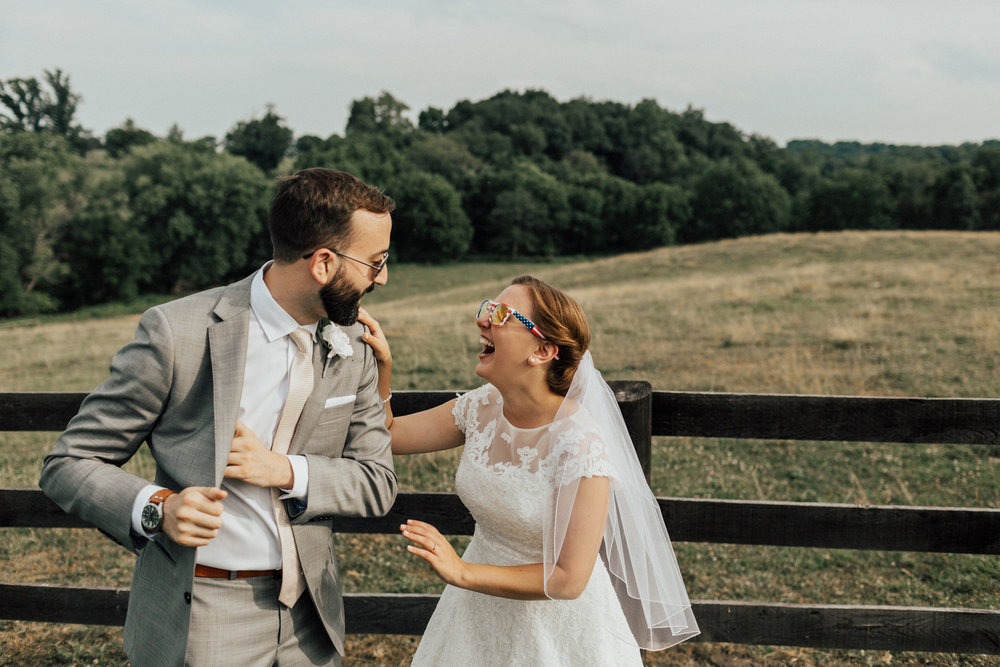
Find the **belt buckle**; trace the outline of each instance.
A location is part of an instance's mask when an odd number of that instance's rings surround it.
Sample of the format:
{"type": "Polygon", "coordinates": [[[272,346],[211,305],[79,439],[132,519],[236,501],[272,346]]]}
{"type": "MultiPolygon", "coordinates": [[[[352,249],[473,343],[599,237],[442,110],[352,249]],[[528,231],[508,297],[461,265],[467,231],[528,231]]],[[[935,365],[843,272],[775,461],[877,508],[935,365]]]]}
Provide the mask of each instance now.
{"type": "Polygon", "coordinates": [[[230,570],[228,574],[228,579],[230,580],[234,580],[238,578],[238,571],[232,570],[230,570]]]}

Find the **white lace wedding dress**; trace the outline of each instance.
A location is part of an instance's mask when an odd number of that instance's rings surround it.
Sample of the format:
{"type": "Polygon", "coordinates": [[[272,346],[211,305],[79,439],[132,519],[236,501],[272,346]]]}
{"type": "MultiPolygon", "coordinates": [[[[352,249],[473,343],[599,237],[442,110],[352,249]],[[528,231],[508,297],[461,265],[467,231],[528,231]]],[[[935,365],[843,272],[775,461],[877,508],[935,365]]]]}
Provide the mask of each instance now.
{"type": "MultiPolygon", "coordinates": [[[[523,601],[497,597],[446,586],[411,664],[416,665],[479,667],[526,665],[641,665],[641,658],[602,560],[598,558],[586,589],[577,599],[523,601]]],[[[502,416],[502,397],[492,385],[486,385],[461,396],[453,411],[457,424],[466,436],[465,448],[456,476],[456,490],[476,521],[475,533],[463,556],[464,561],[500,565],[516,565],[542,562],[544,512],[553,488],[548,457],[558,446],[548,442],[548,427],[518,429],[502,416]]],[[[607,462],[599,456],[582,458],[582,476],[607,476],[607,462]]]]}

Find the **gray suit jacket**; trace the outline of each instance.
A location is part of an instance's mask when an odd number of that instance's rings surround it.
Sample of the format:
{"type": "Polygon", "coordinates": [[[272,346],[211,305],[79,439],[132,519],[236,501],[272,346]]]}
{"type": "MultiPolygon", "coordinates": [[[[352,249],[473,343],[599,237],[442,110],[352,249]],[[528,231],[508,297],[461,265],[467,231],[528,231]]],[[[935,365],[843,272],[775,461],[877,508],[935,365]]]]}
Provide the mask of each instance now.
{"type": "MultiPolygon", "coordinates": [[[[119,351],[112,362],[110,377],[89,395],[44,462],[39,486],[62,508],[90,522],[117,541],[137,552],[125,630],[125,649],[134,665],[179,665],[184,662],[196,549],[179,546],[164,535],[146,541],[131,531],[132,502],[148,481],[120,469],[146,441],[156,462],[156,483],[171,489],[221,485],[236,422],[244,376],[248,333],[251,276],[237,283],[200,293],[150,309],[141,318],[134,340],[119,351]]],[[[309,472],[308,506],[290,512],[307,588],[336,647],[343,654],[343,604],[329,521],[335,516],[381,516],[389,510],[395,498],[396,484],[383,406],[377,392],[377,373],[370,347],[362,341],[362,325],[345,328],[354,349],[352,357],[327,360],[325,348],[317,344],[314,356],[315,385],[300,417],[288,453],[305,455],[309,472]],[[356,401],[324,408],[328,397],[356,394],[356,401]]]]}

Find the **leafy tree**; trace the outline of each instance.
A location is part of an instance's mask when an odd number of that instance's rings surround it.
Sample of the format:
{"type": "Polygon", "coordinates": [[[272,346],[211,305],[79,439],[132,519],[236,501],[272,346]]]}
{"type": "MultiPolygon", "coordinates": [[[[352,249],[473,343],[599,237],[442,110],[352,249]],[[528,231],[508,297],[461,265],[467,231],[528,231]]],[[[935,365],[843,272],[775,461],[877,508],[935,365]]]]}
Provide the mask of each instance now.
{"type": "Polygon", "coordinates": [[[64,226],[84,204],[87,198],[86,169],[83,160],[73,152],[64,138],[45,132],[18,132],[0,139],[0,259],[0,286],[0,315],[28,314],[52,310],[59,306],[50,291],[69,274],[69,267],[55,256],[54,245],[64,226]]]}
{"type": "Polygon", "coordinates": [[[59,69],[44,71],[44,85],[34,78],[12,78],[0,83],[0,105],[6,109],[0,108],[0,127],[7,130],[20,130],[34,132],[48,132],[65,138],[76,151],[82,154],[92,145],[89,135],[83,128],[74,122],[77,109],[82,97],[72,91],[69,77],[59,69]]]}
{"type": "Polygon", "coordinates": [[[979,197],[973,180],[971,164],[959,163],[946,170],[935,184],[933,200],[933,216],[934,227],[941,229],[974,230],[982,228],[979,197]]]}
{"type": "Polygon", "coordinates": [[[483,119],[475,118],[471,122],[465,123],[448,134],[449,137],[465,146],[469,153],[482,161],[499,167],[508,166],[515,161],[517,152],[512,139],[508,134],[488,129],[483,119]]]}
{"type": "Polygon", "coordinates": [[[5,129],[17,129],[38,132],[43,130],[46,121],[44,93],[37,79],[33,78],[26,79],[12,78],[0,83],[0,101],[7,111],[0,110],[0,119],[5,129]]]}
{"type": "Polygon", "coordinates": [[[119,158],[128,152],[132,147],[145,145],[156,142],[157,138],[150,132],[137,126],[133,119],[129,118],[119,127],[108,130],[105,135],[104,145],[110,157],[119,158]]]}
{"type": "Polygon", "coordinates": [[[404,115],[409,109],[408,105],[399,100],[384,90],[377,99],[367,97],[352,102],[351,108],[345,131],[345,137],[353,134],[379,132],[390,135],[397,139],[413,130],[412,122],[404,115]]]}
{"type": "Polygon", "coordinates": [[[567,200],[570,210],[570,218],[566,233],[562,235],[559,246],[561,252],[569,254],[605,253],[609,248],[606,239],[606,231],[603,216],[605,201],[602,191],[591,182],[606,176],[597,173],[587,183],[572,184],[568,185],[567,200]]]}
{"type": "Polygon", "coordinates": [[[978,149],[972,161],[976,186],[981,198],[981,215],[983,229],[1000,230],[1000,145],[996,142],[984,142],[983,146],[978,149]]]}
{"type": "Polygon", "coordinates": [[[600,106],[585,98],[578,98],[562,105],[562,113],[572,138],[573,146],[576,150],[586,151],[598,157],[607,155],[614,147],[606,129],[600,106]]]}
{"type": "Polygon", "coordinates": [[[444,112],[440,109],[435,107],[429,107],[425,110],[420,112],[418,118],[418,128],[426,133],[441,134],[447,129],[447,124],[444,112]]]}
{"type": "Polygon", "coordinates": [[[344,170],[367,182],[381,186],[401,174],[413,168],[405,153],[391,136],[374,132],[367,133],[355,132],[346,137],[330,136],[322,145],[297,156],[293,168],[325,167],[344,170]]]}
{"type": "Polygon", "coordinates": [[[324,140],[318,136],[312,135],[304,135],[295,140],[294,147],[294,152],[298,155],[322,148],[324,144],[324,140]]]}
{"type": "Polygon", "coordinates": [[[493,231],[492,246],[495,250],[510,253],[510,259],[515,260],[522,254],[541,254],[543,247],[551,252],[551,246],[545,243],[546,238],[550,239],[548,210],[543,202],[523,184],[519,184],[512,189],[499,193],[494,206],[489,215],[488,222],[493,231]]]}
{"type": "Polygon", "coordinates": [[[61,283],[57,292],[64,307],[75,308],[86,305],[133,298],[139,294],[140,280],[147,268],[146,260],[149,255],[148,239],[132,218],[123,186],[121,172],[105,170],[90,199],[63,229],[56,246],[56,254],[73,269],[72,278],[61,283]]]}
{"type": "Polygon", "coordinates": [[[563,235],[569,233],[570,209],[566,186],[528,161],[522,160],[508,168],[497,172],[483,172],[478,179],[478,189],[473,206],[481,215],[480,219],[473,218],[475,227],[474,245],[482,252],[509,256],[512,260],[522,256],[550,256],[556,253],[563,235]]]}
{"type": "Polygon", "coordinates": [[[688,196],[680,187],[659,183],[640,185],[619,177],[607,177],[597,181],[603,200],[602,218],[604,247],[594,250],[615,251],[648,249],[673,244],[676,239],[678,229],[687,222],[690,215],[688,196]]]}
{"type": "Polygon", "coordinates": [[[240,121],[226,135],[224,145],[227,151],[231,154],[244,157],[259,168],[266,174],[272,174],[277,168],[281,161],[289,152],[292,145],[293,131],[281,124],[283,118],[274,113],[273,107],[269,105],[266,113],[260,120],[240,121]]]}
{"type": "Polygon", "coordinates": [[[414,139],[407,152],[407,156],[419,170],[443,176],[455,187],[464,187],[470,177],[482,168],[482,160],[473,155],[465,146],[450,135],[430,134],[421,133],[414,139]]]}
{"type": "Polygon", "coordinates": [[[246,272],[254,241],[261,235],[271,193],[271,185],[261,171],[244,160],[225,153],[209,153],[198,145],[164,142],[136,148],[123,162],[124,188],[132,215],[132,223],[146,234],[148,249],[141,288],[156,291],[177,291],[214,285],[246,272]]]}
{"type": "Polygon", "coordinates": [[[891,196],[894,201],[894,217],[899,229],[929,229],[934,227],[934,217],[932,209],[934,184],[939,176],[940,168],[931,161],[926,160],[898,162],[884,176],[891,196]]]}
{"type": "Polygon", "coordinates": [[[724,160],[712,164],[692,182],[691,223],[682,229],[680,238],[685,241],[701,241],[783,231],[787,230],[790,218],[791,198],[774,176],[764,173],[753,162],[724,160]]]}
{"type": "Polygon", "coordinates": [[[896,224],[892,216],[893,202],[887,185],[880,174],[855,168],[842,169],[831,178],[824,179],[814,187],[809,195],[804,220],[799,222],[804,225],[803,230],[812,231],[854,229],[887,229],[896,224]]]}
{"type": "Polygon", "coordinates": [[[468,251],[473,233],[472,225],[461,206],[461,198],[453,186],[441,176],[412,169],[387,182],[387,191],[398,204],[393,216],[393,248],[398,260],[432,262],[460,259],[468,251]]]}

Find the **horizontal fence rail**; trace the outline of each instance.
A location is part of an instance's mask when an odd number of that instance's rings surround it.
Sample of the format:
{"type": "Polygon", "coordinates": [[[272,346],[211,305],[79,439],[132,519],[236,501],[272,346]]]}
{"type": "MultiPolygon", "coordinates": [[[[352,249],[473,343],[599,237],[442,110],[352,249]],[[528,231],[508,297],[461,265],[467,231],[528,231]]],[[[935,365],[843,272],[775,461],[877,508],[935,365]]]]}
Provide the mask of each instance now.
{"type": "MultiPolygon", "coordinates": [[[[691,604],[702,634],[689,641],[835,648],[993,654],[1000,652],[1000,611],[883,606],[816,605],[694,600],[691,604]]],[[[0,593],[6,617],[15,620],[89,624],[123,625],[128,603],[129,589],[0,583],[0,593]]],[[[439,595],[419,594],[349,594],[344,594],[346,631],[353,634],[422,634],[439,599],[439,595]]]]}
{"type": "MultiPolygon", "coordinates": [[[[998,445],[1000,441],[1000,399],[827,396],[651,391],[649,383],[638,381],[611,381],[619,403],[631,429],[634,425],[629,413],[636,411],[632,405],[648,401],[652,435],[758,439],[998,445]]],[[[0,431],[62,431],[78,410],[86,393],[35,393],[0,393],[0,431]]],[[[393,397],[394,413],[403,415],[440,405],[463,392],[453,391],[396,391],[393,397]]]]}
{"type": "Polygon", "coordinates": [[[652,434],[658,435],[758,439],[998,445],[1000,441],[1000,400],[968,398],[959,399],[716,393],[701,393],[658,391],[652,393],[652,434]]]}
{"type": "MultiPolygon", "coordinates": [[[[738,394],[653,391],[647,381],[613,381],[612,385],[647,477],[650,469],[652,436],[670,436],[755,439],[997,445],[1000,441],[1000,400],[738,394]]],[[[666,527],[675,541],[829,548],[980,554],[1000,554],[1000,513],[999,509],[861,505],[657,497],[666,527]]],[[[693,601],[702,634],[695,641],[835,648],[1000,654],[1000,611],[991,610],[716,601],[693,601]]],[[[0,619],[122,625],[127,607],[128,589],[0,583],[0,619]]],[[[470,535],[475,523],[456,494],[447,493],[401,493],[387,517],[370,519],[338,518],[332,527],[336,532],[398,534],[398,525],[408,517],[435,522],[446,534],[470,535]]],[[[380,593],[345,595],[348,633],[421,634],[439,596],[380,593]]],[[[0,431],[62,431],[87,394],[78,393],[0,393],[0,431]]],[[[0,489],[0,528],[77,528],[90,526],[61,510],[37,489],[0,489]]],[[[435,406],[454,398],[460,391],[395,391],[394,410],[399,416],[435,406]]]]}
{"type": "MultiPolygon", "coordinates": [[[[657,500],[672,541],[850,549],[982,554],[1000,554],[1000,509],[914,507],[676,498],[661,497],[657,500]]],[[[339,517],[333,521],[333,530],[343,533],[397,534],[399,525],[411,518],[433,523],[443,534],[472,535],[475,522],[457,495],[452,493],[405,492],[399,494],[393,507],[386,516],[375,518],[339,517]]],[[[38,489],[0,489],[0,527],[92,527],[77,517],[65,513],[38,489]]]]}

